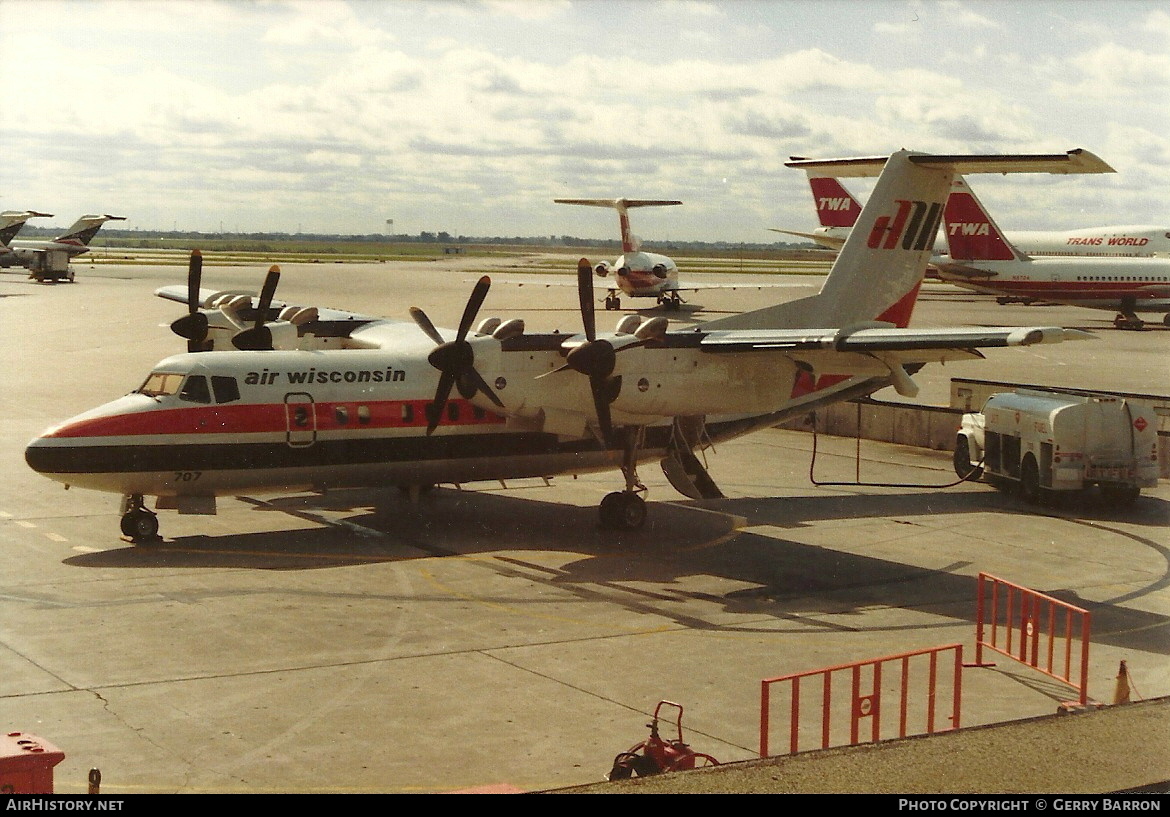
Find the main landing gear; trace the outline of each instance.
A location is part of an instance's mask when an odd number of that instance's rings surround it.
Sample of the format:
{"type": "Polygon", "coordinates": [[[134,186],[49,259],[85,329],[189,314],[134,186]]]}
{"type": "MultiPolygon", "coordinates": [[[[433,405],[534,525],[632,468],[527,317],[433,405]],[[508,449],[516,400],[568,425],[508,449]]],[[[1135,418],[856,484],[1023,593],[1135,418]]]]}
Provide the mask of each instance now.
{"type": "Polygon", "coordinates": [[[142,495],[131,495],[123,498],[121,524],[121,532],[135,544],[139,544],[156,541],[160,538],[158,534],[159,526],[157,515],[145,507],[142,495]]]}
{"type": "Polygon", "coordinates": [[[621,301],[616,291],[611,290],[607,295],[604,303],[606,310],[620,310],[621,306],[621,301]]]}
{"type": "Polygon", "coordinates": [[[683,302],[677,291],[661,293],[658,298],[658,303],[664,307],[667,311],[679,311],[683,302]]]}
{"type": "Polygon", "coordinates": [[[647,489],[640,481],[636,472],[636,456],[641,430],[633,428],[628,428],[623,430],[626,435],[621,469],[627,485],[624,490],[606,495],[599,506],[599,516],[602,527],[620,530],[637,530],[643,526],[647,513],[646,504],[641,494],[647,493],[647,489]]]}
{"type": "Polygon", "coordinates": [[[1144,328],[1144,321],[1137,316],[1135,312],[1135,299],[1127,297],[1122,299],[1118,313],[1114,319],[1114,326],[1118,329],[1140,330],[1144,328]]]}

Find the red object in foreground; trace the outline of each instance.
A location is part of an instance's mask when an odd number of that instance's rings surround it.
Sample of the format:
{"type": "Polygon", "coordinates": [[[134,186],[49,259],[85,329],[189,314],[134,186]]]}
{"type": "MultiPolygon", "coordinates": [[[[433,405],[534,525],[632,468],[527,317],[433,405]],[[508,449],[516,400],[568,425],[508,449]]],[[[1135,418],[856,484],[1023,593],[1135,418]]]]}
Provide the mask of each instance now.
{"type": "Polygon", "coordinates": [[[19,732],[10,732],[0,738],[0,794],[53,794],[53,768],[65,758],[64,753],[51,744],[35,736],[19,732]]]}

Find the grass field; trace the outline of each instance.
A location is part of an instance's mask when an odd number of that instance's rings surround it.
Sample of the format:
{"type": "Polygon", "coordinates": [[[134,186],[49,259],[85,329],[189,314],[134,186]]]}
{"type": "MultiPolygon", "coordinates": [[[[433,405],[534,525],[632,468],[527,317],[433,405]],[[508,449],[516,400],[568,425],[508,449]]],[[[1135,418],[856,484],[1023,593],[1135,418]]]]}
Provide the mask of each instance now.
{"type": "MultiPolygon", "coordinates": [[[[455,257],[466,259],[517,259],[524,272],[573,275],[577,258],[611,259],[620,252],[612,246],[580,247],[513,244],[448,244],[413,242],[370,242],[213,239],[194,243],[177,239],[95,239],[92,252],[75,260],[74,264],[111,265],[147,262],[162,265],[186,266],[190,249],[199,249],[203,254],[205,264],[222,266],[261,265],[288,263],[333,263],[434,262],[455,257]]],[[[788,249],[731,251],[724,255],[680,249],[658,248],[654,250],[669,255],[688,273],[797,273],[824,274],[829,262],[821,252],[788,249]]]]}

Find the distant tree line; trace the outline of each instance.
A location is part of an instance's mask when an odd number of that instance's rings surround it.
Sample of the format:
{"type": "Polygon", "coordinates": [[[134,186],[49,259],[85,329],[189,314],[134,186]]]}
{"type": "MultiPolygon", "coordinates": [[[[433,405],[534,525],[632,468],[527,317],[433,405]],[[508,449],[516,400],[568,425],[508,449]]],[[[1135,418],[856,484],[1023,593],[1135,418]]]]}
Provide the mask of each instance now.
{"type": "MultiPolygon", "coordinates": [[[[422,231],[416,235],[398,234],[341,234],[258,232],[247,233],[162,230],[118,230],[107,226],[94,238],[95,245],[103,244],[102,239],[137,240],[172,240],[180,242],[231,241],[328,242],[354,244],[414,243],[456,245],[513,245],[563,247],[620,248],[620,240],[590,239],[566,235],[554,236],[454,236],[445,231],[422,231]]],[[[814,244],[785,242],[755,243],[684,241],[645,241],[645,247],[653,246],[663,250],[766,250],[811,248],[814,244]]],[[[49,228],[26,224],[20,232],[21,238],[50,238],[60,233],[61,228],[49,228]]]]}

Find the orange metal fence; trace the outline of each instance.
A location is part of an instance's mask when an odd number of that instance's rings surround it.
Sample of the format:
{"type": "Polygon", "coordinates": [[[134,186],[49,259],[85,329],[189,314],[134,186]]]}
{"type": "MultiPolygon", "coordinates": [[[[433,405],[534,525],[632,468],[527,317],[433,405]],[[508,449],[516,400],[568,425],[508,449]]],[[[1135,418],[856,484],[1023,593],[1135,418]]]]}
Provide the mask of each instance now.
{"type": "Polygon", "coordinates": [[[773,687],[778,687],[777,698],[787,694],[789,715],[789,754],[800,751],[801,724],[820,715],[820,749],[835,745],[851,745],[866,741],[876,742],[882,739],[883,702],[896,698],[898,736],[949,731],[960,727],[961,680],[963,647],[954,644],[768,679],[761,681],[760,757],[769,757],[770,716],[773,705],[773,687]],[[849,716],[847,724],[832,719],[834,691],[840,696],[848,696],[849,716]],[[802,683],[812,687],[812,700],[802,700],[802,683]],[[911,707],[923,692],[926,701],[911,707]],[[940,715],[950,722],[939,728],[940,715]],[[892,665],[895,671],[883,674],[883,669],[892,665]],[[868,727],[868,738],[862,738],[863,727],[868,727]],[[949,709],[944,705],[949,692],[949,709]],[[944,674],[949,664],[950,674],[944,674]]]}
{"type": "Polygon", "coordinates": [[[981,572],[978,583],[976,648],[975,666],[989,666],[983,659],[984,648],[1000,653],[1070,685],[1079,692],[1079,704],[1083,706],[1088,702],[1088,676],[1091,615],[1088,611],[1043,594],[981,572]]]}

